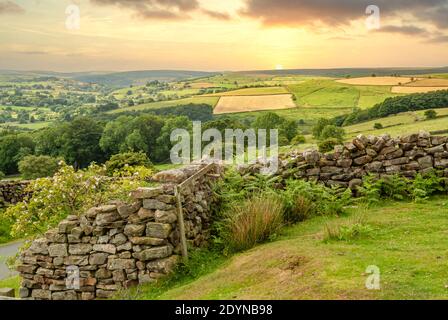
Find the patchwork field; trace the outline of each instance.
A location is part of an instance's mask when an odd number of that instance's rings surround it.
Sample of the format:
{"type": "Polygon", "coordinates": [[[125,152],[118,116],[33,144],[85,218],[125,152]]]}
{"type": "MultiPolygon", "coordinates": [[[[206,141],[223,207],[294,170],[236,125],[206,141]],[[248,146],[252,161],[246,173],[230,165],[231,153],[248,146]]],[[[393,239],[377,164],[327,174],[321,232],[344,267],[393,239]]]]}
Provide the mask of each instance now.
{"type": "Polygon", "coordinates": [[[415,87],[448,87],[448,79],[438,79],[430,78],[432,79],[427,78],[429,79],[422,79],[406,84],[406,86],[415,87]]]}
{"type": "Polygon", "coordinates": [[[421,87],[409,86],[394,86],[391,91],[392,93],[405,94],[419,93],[423,93],[441,90],[448,90],[448,87],[435,87],[425,86],[421,87]]]}
{"type": "Polygon", "coordinates": [[[398,77],[387,76],[383,77],[365,77],[348,79],[338,80],[336,81],[339,83],[354,85],[368,85],[387,86],[391,86],[409,83],[410,82],[412,81],[412,78],[406,77],[398,77]]]}
{"type": "Polygon", "coordinates": [[[273,87],[265,87],[247,88],[235,90],[224,92],[213,94],[205,95],[208,96],[251,96],[266,95],[287,94],[289,93],[287,89],[283,87],[277,86],[273,87]]]}
{"type": "Polygon", "coordinates": [[[227,96],[221,97],[219,101],[214,110],[214,114],[220,114],[233,113],[266,110],[275,110],[282,109],[295,108],[296,106],[293,100],[291,94],[278,94],[276,95],[269,95],[247,96],[227,96]]]}

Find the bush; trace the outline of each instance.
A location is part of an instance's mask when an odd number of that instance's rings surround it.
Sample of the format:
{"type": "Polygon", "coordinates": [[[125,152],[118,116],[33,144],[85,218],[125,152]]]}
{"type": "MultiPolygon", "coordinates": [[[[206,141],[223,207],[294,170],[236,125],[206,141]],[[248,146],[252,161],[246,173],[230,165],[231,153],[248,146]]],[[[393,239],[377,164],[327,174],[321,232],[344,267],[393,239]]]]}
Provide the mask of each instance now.
{"type": "Polygon", "coordinates": [[[109,161],[106,162],[106,166],[107,174],[110,176],[122,175],[121,174],[122,171],[127,171],[127,168],[132,167],[142,167],[151,168],[152,164],[146,154],[142,152],[129,152],[117,154],[112,156],[109,161]]]}
{"type": "Polygon", "coordinates": [[[0,173],[0,180],[3,180],[6,176],[1,170],[0,173]]]}
{"type": "Polygon", "coordinates": [[[291,144],[293,145],[297,145],[302,144],[306,142],[305,136],[301,135],[302,134],[298,134],[291,140],[291,144]]]}
{"type": "Polygon", "coordinates": [[[333,151],[335,146],[340,145],[341,143],[338,139],[332,138],[330,138],[319,142],[318,144],[318,148],[320,152],[324,153],[333,151]]]}
{"type": "Polygon", "coordinates": [[[32,192],[31,198],[7,208],[5,212],[5,216],[15,222],[12,227],[12,237],[22,236],[26,237],[38,233],[44,233],[50,228],[56,225],[68,215],[78,215],[83,213],[89,208],[103,204],[111,200],[129,200],[129,193],[143,184],[141,175],[137,175],[130,179],[111,179],[105,176],[106,170],[104,166],[92,165],[86,169],[75,171],[74,168],[63,163],[57,173],[51,178],[42,178],[35,180],[27,187],[27,191],[32,192]]]}
{"type": "Polygon", "coordinates": [[[374,126],[375,131],[376,130],[383,129],[383,125],[380,123],[375,123],[374,126]]]}
{"type": "Polygon", "coordinates": [[[334,125],[327,125],[322,131],[320,136],[319,137],[320,140],[326,140],[332,138],[337,140],[340,142],[342,142],[344,138],[345,134],[345,132],[343,128],[338,127],[334,125]]]}
{"type": "Polygon", "coordinates": [[[60,159],[53,158],[49,156],[42,156],[28,155],[23,158],[18,164],[19,171],[24,179],[34,179],[52,176],[58,170],[60,159]]]}
{"type": "Polygon", "coordinates": [[[284,207],[282,202],[279,197],[272,195],[267,195],[252,198],[241,204],[235,204],[232,209],[227,212],[225,220],[223,221],[222,238],[228,249],[235,252],[250,249],[258,243],[268,240],[279,231],[283,224],[283,217],[284,207]]]}
{"type": "Polygon", "coordinates": [[[368,236],[373,230],[372,227],[367,224],[365,216],[362,214],[357,214],[347,221],[349,222],[342,223],[338,221],[331,222],[327,222],[324,227],[324,235],[323,239],[325,243],[332,240],[339,241],[349,241],[357,239],[364,236],[368,236]]]}
{"type": "Polygon", "coordinates": [[[426,110],[424,114],[427,120],[429,120],[437,118],[437,112],[435,110],[431,109],[430,110],[426,110]]]}

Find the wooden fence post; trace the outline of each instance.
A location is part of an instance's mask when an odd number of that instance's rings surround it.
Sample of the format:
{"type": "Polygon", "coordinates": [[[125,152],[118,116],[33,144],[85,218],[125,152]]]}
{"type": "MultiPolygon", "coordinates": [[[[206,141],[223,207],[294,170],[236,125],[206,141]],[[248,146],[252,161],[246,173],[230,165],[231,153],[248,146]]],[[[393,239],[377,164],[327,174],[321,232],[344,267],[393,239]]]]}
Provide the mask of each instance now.
{"type": "Polygon", "coordinates": [[[184,260],[184,261],[188,261],[188,253],[186,237],[184,220],[183,211],[181,199],[181,191],[179,186],[175,186],[175,193],[177,208],[177,212],[179,228],[181,245],[182,256],[184,260]]]}

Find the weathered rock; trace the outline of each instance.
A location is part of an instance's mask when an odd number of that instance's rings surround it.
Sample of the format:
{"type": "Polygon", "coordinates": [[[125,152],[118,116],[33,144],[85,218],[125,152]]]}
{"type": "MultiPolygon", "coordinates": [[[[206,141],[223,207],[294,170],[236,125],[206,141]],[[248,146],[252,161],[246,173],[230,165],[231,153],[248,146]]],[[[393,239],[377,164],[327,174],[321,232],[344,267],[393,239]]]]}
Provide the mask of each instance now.
{"type": "Polygon", "coordinates": [[[53,244],[49,246],[48,247],[48,252],[51,257],[64,257],[68,255],[68,251],[67,244],[62,244],[62,243],[60,244],[53,244]]]}
{"type": "Polygon", "coordinates": [[[146,234],[148,237],[164,239],[168,238],[169,235],[172,229],[171,225],[170,224],[160,223],[153,223],[151,222],[146,225],[146,234]]]}
{"type": "Polygon", "coordinates": [[[177,215],[175,211],[174,210],[170,211],[168,211],[156,210],[155,215],[154,213],[155,220],[156,222],[161,223],[165,223],[169,224],[173,223],[177,221],[177,215]]]}
{"type": "Polygon", "coordinates": [[[145,225],[133,224],[129,224],[125,226],[124,230],[124,234],[130,237],[135,237],[142,236],[145,230],[145,225]]]}
{"type": "Polygon", "coordinates": [[[161,210],[168,211],[174,208],[173,207],[173,206],[160,201],[155,199],[144,199],[143,202],[143,206],[145,209],[156,210],[161,210]]]}
{"type": "Polygon", "coordinates": [[[418,159],[418,163],[420,164],[420,168],[423,169],[429,168],[433,166],[433,160],[431,156],[427,156],[418,159]]]}
{"type": "Polygon", "coordinates": [[[95,244],[97,245],[93,245],[93,251],[109,253],[110,254],[115,254],[117,249],[116,250],[116,246],[112,244],[95,244]]]}
{"type": "Polygon", "coordinates": [[[72,244],[70,245],[69,246],[69,253],[72,255],[81,255],[90,253],[93,249],[93,248],[91,244],[72,244]]]}
{"type": "Polygon", "coordinates": [[[108,256],[108,255],[109,254],[101,252],[103,253],[94,253],[90,255],[89,260],[89,264],[92,265],[101,265],[106,263],[108,256]]]}
{"type": "Polygon", "coordinates": [[[133,254],[133,257],[142,261],[146,261],[169,257],[168,256],[172,254],[172,248],[169,246],[163,246],[161,247],[156,247],[149,249],[144,250],[140,252],[136,253],[133,254]]]}
{"type": "Polygon", "coordinates": [[[166,240],[158,238],[144,237],[133,237],[131,238],[130,239],[131,243],[137,245],[143,245],[158,246],[162,245],[166,243],[166,240]]]}
{"type": "Polygon", "coordinates": [[[131,193],[132,197],[136,199],[146,199],[155,197],[161,195],[163,192],[163,188],[161,187],[156,187],[154,188],[139,188],[131,193]]]}
{"type": "Polygon", "coordinates": [[[131,269],[135,268],[135,260],[133,259],[109,259],[108,263],[107,264],[107,269],[112,271],[115,270],[131,269]]]}

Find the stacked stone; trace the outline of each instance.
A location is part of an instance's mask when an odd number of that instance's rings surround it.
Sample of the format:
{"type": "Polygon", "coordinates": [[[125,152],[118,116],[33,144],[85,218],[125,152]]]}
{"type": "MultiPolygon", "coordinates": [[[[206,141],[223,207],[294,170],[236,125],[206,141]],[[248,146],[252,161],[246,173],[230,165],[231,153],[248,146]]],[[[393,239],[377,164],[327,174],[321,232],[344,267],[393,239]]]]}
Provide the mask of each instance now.
{"type": "MultiPolygon", "coordinates": [[[[389,135],[369,136],[360,135],[351,142],[335,147],[334,152],[322,154],[314,150],[306,151],[302,153],[290,153],[281,163],[278,174],[285,178],[294,178],[324,182],[328,186],[334,186],[349,187],[353,189],[362,184],[362,177],[368,174],[375,174],[379,177],[385,177],[397,174],[411,178],[418,173],[425,174],[435,169],[444,171],[444,175],[448,177],[448,137],[440,136],[432,136],[425,131],[418,134],[413,134],[393,139],[389,135]]],[[[253,172],[253,168],[245,168],[244,172],[253,172]]]]}
{"type": "Polygon", "coordinates": [[[30,182],[28,181],[0,181],[0,207],[5,207],[12,204],[15,204],[24,200],[25,197],[30,194],[25,190],[30,182]]]}
{"type": "MultiPolygon", "coordinates": [[[[59,224],[57,228],[48,231],[43,238],[33,241],[30,247],[20,256],[20,264],[17,268],[22,278],[22,287],[19,293],[22,298],[28,298],[54,300],[88,300],[98,298],[108,298],[115,294],[117,290],[139,284],[151,282],[169,273],[178,261],[180,252],[179,230],[177,222],[176,202],[172,181],[157,187],[140,188],[131,193],[135,201],[131,204],[116,202],[93,208],[81,216],[70,216],[59,224]],[[79,274],[79,287],[69,274],[74,268],[79,274]]],[[[189,189],[190,193],[184,196],[183,202],[187,236],[191,245],[202,245],[208,238],[208,224],[210,219],[211,187],[207,176],[189,189]]],[[[181,174],[192,173],[191,168],[186,168],[181,174]]],[[[159,181],[165,175],[170,176],[170,173],[158,174],[159,181]]]]}

